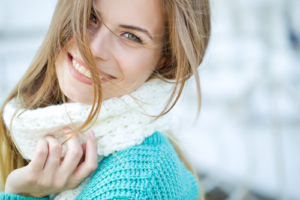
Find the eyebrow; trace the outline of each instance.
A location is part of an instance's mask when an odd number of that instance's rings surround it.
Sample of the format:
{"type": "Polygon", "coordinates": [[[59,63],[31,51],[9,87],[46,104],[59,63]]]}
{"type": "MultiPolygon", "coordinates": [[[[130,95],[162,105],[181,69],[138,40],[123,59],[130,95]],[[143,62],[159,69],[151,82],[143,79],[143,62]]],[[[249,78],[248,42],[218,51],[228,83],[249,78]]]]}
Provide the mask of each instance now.
{"type": "Polygon", "coordinates": [[[119,27],[120,27],[133,30],[139,31],[144,33],[150,37],[152,41],[153,39],[153,38],[148,31],[139,27],[130,25],[119,25],[119,27]]]}
{"type": "MultiPolygon", "coordinates": [[[[146,30],[136,26],[130,25],[126,25],[122,24],[118,26],[122,28],[129,29],[139,31],[144,33],[150,37],[150,38],[153,42],[153,38],[150,33],[146,30]]],[[[101,13],[96,9],[93,7],[92,8],[92,12],[93,12],[97,13],[101,18],[101,13]]]]}

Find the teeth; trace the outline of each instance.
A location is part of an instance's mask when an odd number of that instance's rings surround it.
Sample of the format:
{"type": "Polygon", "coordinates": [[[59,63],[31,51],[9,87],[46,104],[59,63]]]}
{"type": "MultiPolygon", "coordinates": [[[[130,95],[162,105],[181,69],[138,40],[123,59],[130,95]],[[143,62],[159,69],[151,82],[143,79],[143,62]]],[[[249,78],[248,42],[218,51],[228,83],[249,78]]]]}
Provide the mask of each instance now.
{"type": "Polygon", "coordinates": [[[90,78],[91,78],[91,74],[89,70],[88,69],[85,73],[85,76],[89,77],[90,78]]]}
{"type": "Polygon", "coordinates": [[[86,71],[85,67],[81,66],[78,70],[80,73],[84,75],[86,71]]]}
{"type": "MultiPolygon", "coordinates": [[[[73,59],[72,62],[74,68],[80,73],[85,76],[89,78],[93,78],[91,76],[91,72],[89,70],[82,66],[73,59]]],[[[100,76],[100,79],[103,79],[103,76],[100,76]]]]}
{"type": "Polygon", "coordinates": [[[74,68],[83,75],[89,78],[91,78],[91,74],[89,70],[88,70],[84,67],[82,66],[73,59],[72,62],[74,68]]]}

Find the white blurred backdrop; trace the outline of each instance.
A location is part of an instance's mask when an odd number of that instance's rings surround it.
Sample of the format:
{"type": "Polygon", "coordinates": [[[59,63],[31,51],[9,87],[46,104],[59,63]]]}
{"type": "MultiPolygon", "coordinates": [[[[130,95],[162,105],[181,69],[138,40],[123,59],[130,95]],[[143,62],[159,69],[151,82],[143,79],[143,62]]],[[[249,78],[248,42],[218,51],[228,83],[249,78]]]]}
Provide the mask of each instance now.
{"type": "MultiPolygon", "coordinates": [[[[199,69],[202,91],[202,107],[200,115],[196,120],[196,92],[192,79],[188,85],[179,103],[173,110],[175,116],[173,130],[176,135],[186,150],[201,176],[203,186],[207,194],[216,191],[223,194],[209,199],[247,200],[263,199],[300,200],[300,60],[300,0],[211,0],[212,22],[212,38],[204,61],[199,69]]],[[[26,70],[45,35],[55,7],[56,0],[0,0],[0,105],[26,70]]]]}

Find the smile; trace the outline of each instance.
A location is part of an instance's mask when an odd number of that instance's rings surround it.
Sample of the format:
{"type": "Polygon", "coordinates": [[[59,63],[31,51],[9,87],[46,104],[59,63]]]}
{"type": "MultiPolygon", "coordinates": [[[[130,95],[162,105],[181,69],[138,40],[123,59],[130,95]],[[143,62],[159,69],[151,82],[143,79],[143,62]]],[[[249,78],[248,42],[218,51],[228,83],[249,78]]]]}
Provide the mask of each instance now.
{"type": "MultiPolygon", "coordinates": [[[[82,66],[73,59],[72,62],[72,64],[75,69],[76,70],[80,73],[86,77],[91,78],[91,74],[90,71],[83,66],[82,66]]],[[[101,80],[103,77],[100,76],[101,80]]]]}
{"type": "MultiPolygon", "coordinates": [[[[70,74],[77,80],[85,84],[92,85],[92,79],[90,70],[86,67],[82,65],[82,61],[79,60],[79,61],[74,58],[69,52],[68,55],[68,62],[70,74]]],[[[108,82],[108,78],[110,80],[116,79],[116,77],[114,77],[100,70],[99,69],[99,73],[103,75],[99,77],[101,78],[100,79],[101,83],[105,83],[108,82]]]]}
{"type": "MultiPolygon", "coordinates": [[[[86,67],[82,66],[74,59],[72,59],[72,64],[75,69],[76,70],[80,73],[86,77],[91,79],[92,77],[91,78],[91,73],[86,67]]],[[[103,79],[103,76],[100,76],[100,79],[103,79]]]]}

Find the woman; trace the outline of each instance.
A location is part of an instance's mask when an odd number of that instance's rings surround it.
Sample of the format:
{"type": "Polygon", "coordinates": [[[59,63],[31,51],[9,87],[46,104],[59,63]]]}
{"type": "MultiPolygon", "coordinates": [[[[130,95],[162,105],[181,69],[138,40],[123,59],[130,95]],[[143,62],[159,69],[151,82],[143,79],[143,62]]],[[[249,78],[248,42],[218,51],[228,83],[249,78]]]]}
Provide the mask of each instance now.
{"type": "Polygon", "coordinates": [[[166,137],[163,132],[168,129],[169,119],[168,112],[175,104],[180,96],[186,80],[194,74],[197,86],[200,106],[200,88],[197,68],[202,61],[209,40],[210,28],[209,4],[207,0],[153,0],[149,1],[133,0],[120,1],[114,0],[59,0],[50,27],[42,45],[27,72],[8,97],[1,109],[0,135],[3,152],[1,156],[1,169],[6,193],[1,194],[1,199],[31,199],[35,197],[57,199],[198,199],[199,193],[196,174],[191,174],[192,168],[182,155],[175,140],[170,136],[166,137]]]}

